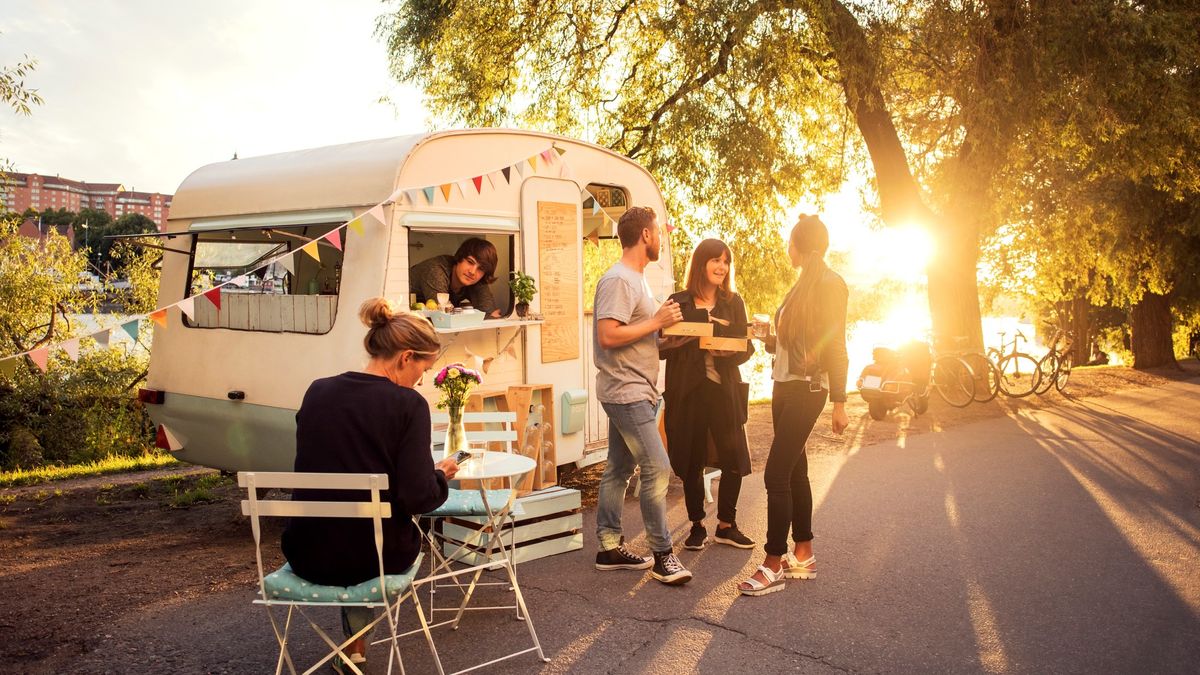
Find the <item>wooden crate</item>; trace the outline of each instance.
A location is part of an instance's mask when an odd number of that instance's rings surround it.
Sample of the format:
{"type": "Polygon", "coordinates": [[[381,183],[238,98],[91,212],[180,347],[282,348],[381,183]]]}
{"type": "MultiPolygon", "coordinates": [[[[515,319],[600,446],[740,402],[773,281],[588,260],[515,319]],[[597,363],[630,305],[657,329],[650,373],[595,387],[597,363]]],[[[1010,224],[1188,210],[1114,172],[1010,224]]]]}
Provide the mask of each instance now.
{"type": "MultiPolygon", "coordinates": [[[[553,487],[518,498],[513,510],[518,510],[515,527],[506,525],[501,535],[506,547],[515,544],[514,560],[518,563],[578,549],[583,547],[581,496],[578,490],[559,487],[553,487]]],[[[445,555],[450,556],[460,549],[461,543],[479,531],[486,519],[482,517],[446,518],[442,531],[446,540],[443,545],[445,555]]],[[[474,545],[461,551],[456,559],[467,564],[478,564],[484,562],[483,545],[474,545]]]]}
{"type": "MultiPolygon", "coordinates": [[[[515,429],[518,435],[514,451],[535,460],[537,468],[525,477],[517,487],[519,495],[557,485],[557,459],[555,434],[552,426],[556,422],[553,386],[548,384],[513,385],[503,390],[478,390],[471,393],[465,409],[469,411],[510,411],[516,414],[515,429]],[[550,421],[551,432],[548,436],[542,435],[542,422],[550,421]],[[546,407],[540,418],[533,414],[539,404],[546,407]],[[535,433],[539,436],[535,439],[530,436],[535,433]]],[[[501,481],[489,481],[489,487],[494,489],[504,487],[501,481]]],[[[504,450],[499,447],[489,447],[493,450],[504,450]]],[[[470,482],[471,487],[478,482],[470,482]]]]}

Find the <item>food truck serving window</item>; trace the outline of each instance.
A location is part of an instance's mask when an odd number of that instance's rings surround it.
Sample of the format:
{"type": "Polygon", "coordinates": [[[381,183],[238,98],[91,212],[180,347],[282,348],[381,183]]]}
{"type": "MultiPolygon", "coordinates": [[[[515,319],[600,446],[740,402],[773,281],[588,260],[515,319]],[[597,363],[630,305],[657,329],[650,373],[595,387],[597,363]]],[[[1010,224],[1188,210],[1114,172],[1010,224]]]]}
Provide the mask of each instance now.
{"type": "Polygon", "coordinates": [[[515,249],[515,235],[507,231],[489,231],[478,229],[455,231],[448,228],[438,231],[409,227],[409,280],[410,302],[423,304],[433,301],[436,307],[437,292],[445,292],[450,295],[452,304],[469,304],[474,308],[485,312],[489,318],[507,317],[514,309],[508,281],[513,265],[515,249]],[[461,277],[449,278],[459,273],[459,262],[468,263],[462,272],[470,275],[472,263],[490,264],[492,256],[495,260],[491,283],[484,277],[473,284],[465,285],[461,277]],[[445,288],[449,282],[454,288],[445,288]]]}
{"type": "Polygon", "coordinates": [[[342,270],[343,252],[324,239],[318,245],[319,261],[298,249],[343,224],[339,221],[324,223],[230,227],[223,229],[193,226],[194,239],[191,257],[188,294],[197,295],[222,284],[219,310],[213,302],[196,301],[194,318],[184,317],[185,325],[194,328],[221,328],[241,330],[322,334],[330,330],[336,317],[342,270]],[[292,270],[280,263],[265,263],[290,251],[297,251],[290,257],[292,270]]]}

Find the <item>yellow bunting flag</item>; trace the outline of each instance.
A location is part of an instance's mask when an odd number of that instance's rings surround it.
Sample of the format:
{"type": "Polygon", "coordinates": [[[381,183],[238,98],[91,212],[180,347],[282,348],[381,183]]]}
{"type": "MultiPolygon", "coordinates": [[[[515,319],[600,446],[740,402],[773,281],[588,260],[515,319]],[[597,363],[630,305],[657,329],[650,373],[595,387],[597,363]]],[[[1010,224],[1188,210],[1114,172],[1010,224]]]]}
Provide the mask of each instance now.
{"type": "Polygon", "coordinates": [[[320,262],[320,258],[317,241],[313,240],[303,246],[300,250],[310,256],[319,263],[320,262]]]}
{"type": "Polygon", "coordinates": [[[18,360],[15,358],[8,358],[0,361],[0,377],[4,377],[9,378],[14,376],[16,372],[18,364],[18,360]]]}
{"type": "Polygon", "coordinates": [[[166,309],[160,309],[149,314],[149,318],[155,323],[163,328],[167,328],[167,313],[166,309]]]}
{"type": "Polygon", "coordinates": [[[527,160],[530,166],[535,173],[537,170],[537,155],[528,158],[527,160]]]}
{"type": "Polygon", "coordinates": [[[40,348],[29,352],[28,356],[42,372],[46,372],[48,368],[48,348],[40,348]]]}
{"type": "Polygon", "coordinates": [[[445,200],[449,202],[452,184],[448,183],[440,186],[441,191],[445,200]]]}
{"type": "Polygon", "coordinates": [[[565,148],[561,148],[555,145],[553,149],[558,153],[559,157],[563,155],[567,152],[565,148]]]}
{"type": "Polygon", "coordinates": [[[353,230],[360,235],[364,232],[362,223],[361,216],[353,219],[348,222],[349,228],[353,230]]]}

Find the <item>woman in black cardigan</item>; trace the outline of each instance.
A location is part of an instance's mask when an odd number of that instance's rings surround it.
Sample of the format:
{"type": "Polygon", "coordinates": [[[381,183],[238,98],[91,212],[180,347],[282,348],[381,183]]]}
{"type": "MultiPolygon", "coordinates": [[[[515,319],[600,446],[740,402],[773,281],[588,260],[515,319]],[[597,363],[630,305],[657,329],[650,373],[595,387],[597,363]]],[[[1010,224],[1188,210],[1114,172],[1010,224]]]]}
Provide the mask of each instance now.
{"type": "MultiPolygon", "coordinates": [[[[748,388],[742,381],[738,366],[750,358],[755,348],[748,342],[745,351],[717,351],[700,349],[697,338],[668,336],[660,344],[660,358],[666,359],[665,407],[664,411],[668,453],[673,470],[683,481],[685,501],[692,527],[684,547],[697,551],[706,545],[703,474],[705,466],[718,466],[721,470],[718,498],[717,524],[713,541],[741,548],[752,548],[755,544],[736,527],[736,506],[743,476],[751,473],[750,460],[744,426],[746,419],[748,388]],[[716,457],[709,458],[710,438],[716,457]]],[[[718,239],[706,239],[699,244],[692,256],[685,290],[670,297],[679,304],[685,321],[713,322],[715,336],[746,337],[747,317],[744,301],[733,289],[732,254],[727,245],[718,239]]]]}

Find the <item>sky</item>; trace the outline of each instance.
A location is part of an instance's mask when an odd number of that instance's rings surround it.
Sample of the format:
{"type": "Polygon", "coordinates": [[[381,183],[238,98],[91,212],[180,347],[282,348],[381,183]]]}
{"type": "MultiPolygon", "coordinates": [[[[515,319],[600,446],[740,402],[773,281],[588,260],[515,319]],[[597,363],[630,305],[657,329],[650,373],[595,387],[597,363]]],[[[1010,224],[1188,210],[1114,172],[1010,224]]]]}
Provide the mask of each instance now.
{"type": "Polygon", "coordinates": [[[387,9],[379,0],[215,0],[197,1],[97,0],[0,0],[0,64],[10,67],[27,55],[39,63],[26,80],[46,101],[27,118],[0,110],[0,156],[12,162],[16,171],[42,173],[91,182],[120,182],[128,189],[172,194],[188,174],[203,165],[230,159],[235,152],[244,157],[412,133],[429,127],[419,90],[395,83],[388,74],[385,47],[373,34],[377,17],[387,9]]]}

